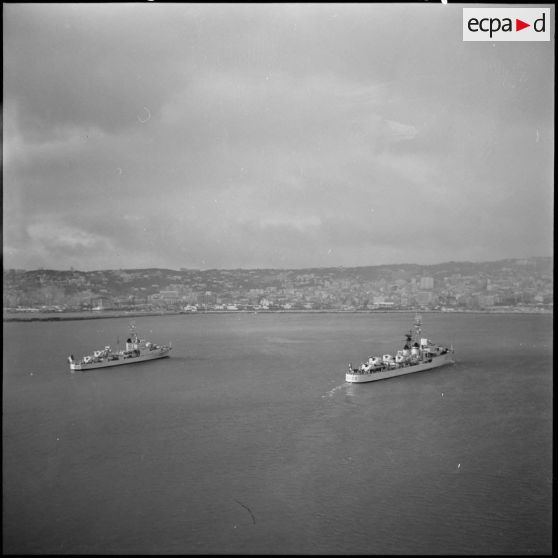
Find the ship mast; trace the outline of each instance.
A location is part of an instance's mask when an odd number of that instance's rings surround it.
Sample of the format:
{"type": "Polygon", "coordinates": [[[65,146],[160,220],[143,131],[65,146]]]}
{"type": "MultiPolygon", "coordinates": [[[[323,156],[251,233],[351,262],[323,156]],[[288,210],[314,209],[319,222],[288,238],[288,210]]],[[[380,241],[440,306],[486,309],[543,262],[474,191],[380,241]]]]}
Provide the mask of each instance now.
{"type": "Polygon", "coordinates": [[[415,316],[414,329],[414,334],[415,342],[419,343],[420,344],[421,333],[422,319],[420,314],[416,314],[415,316]]]}
{"type": "Polygon", "coordinates": [[[136,327],[135,323],[132,319],[129,323],[130,337],[133,343],[137,342],[137,338],[136,327]]]}

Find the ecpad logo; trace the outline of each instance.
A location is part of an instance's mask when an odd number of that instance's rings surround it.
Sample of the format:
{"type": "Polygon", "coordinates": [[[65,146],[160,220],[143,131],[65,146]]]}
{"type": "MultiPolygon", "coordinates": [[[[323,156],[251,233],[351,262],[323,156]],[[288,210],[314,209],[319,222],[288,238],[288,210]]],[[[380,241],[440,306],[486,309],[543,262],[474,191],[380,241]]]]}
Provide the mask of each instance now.
{"type": "Polygon", "coordinates": [[[463,8],[463,41],[550,41],[550,8],[515,8],[463,8]]]}

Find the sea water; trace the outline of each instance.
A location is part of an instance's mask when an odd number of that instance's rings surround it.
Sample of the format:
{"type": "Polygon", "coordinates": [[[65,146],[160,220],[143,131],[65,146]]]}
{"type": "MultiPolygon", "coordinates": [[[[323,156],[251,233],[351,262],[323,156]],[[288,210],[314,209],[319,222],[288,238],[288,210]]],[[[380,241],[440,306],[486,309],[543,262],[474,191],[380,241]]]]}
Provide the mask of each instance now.
{"type": "Polygon", "coordinates": [[[71,353],[78,357],[108,344],[116,348],[129,335],[127,318],[51,322],[4,323],[3,388],[3,553],[70,554],[536,554],[551,553],[552,461],[552,315],[423,314],[423,333],[438,343],[454,344],[456,365],[367,384],[345,384],[344,377],[349,362],[356,366],[370,355],[396,351],[413,322],[413,314],[265,314],[233,313],[134,318],[139,333],[157,343],[173,342],[172,358],[86,372],[70,372],[66,357],[71,353]]]}

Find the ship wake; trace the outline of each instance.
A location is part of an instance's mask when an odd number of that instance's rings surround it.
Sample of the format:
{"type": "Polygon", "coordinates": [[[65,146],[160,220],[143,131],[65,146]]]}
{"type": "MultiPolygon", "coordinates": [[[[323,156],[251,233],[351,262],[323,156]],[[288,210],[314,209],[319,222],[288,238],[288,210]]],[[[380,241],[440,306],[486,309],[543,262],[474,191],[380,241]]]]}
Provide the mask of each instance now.
{"type": "Polygon", "coordinates": [[[337,392],[347,387],[346,383],[341,383],[343,384],[338,385],[321,397],[324,398],[330,398],[334,396],[337,392]]]}

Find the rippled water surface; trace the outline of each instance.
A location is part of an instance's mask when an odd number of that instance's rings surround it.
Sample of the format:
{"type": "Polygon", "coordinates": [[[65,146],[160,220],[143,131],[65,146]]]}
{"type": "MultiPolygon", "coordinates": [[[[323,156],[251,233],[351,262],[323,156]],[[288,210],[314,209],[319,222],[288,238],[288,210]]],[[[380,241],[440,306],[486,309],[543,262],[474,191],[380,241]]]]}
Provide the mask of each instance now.
{"type": "Polygon", "coordinates": [[[424,332],[437,342],[455,344],[457,365],[368,384],[353,385],[343,382],[348,361],[356,364],[373,353],[393,352],[412,325],[412,314],[202,314],[135,318],[138,331],[155,342],[173,341],[173,351],[170,359],[81,373],[70,373],[66,359],[69,352],[77,356],[126,338],[129,322],[124,318],[52,322],[4,323],[3,424],[3,548],[5,553],[84,553],[445,554],[536,554],[551,553],[552,429],[552,316],[528,315],[423,314],[424,332]]]}

